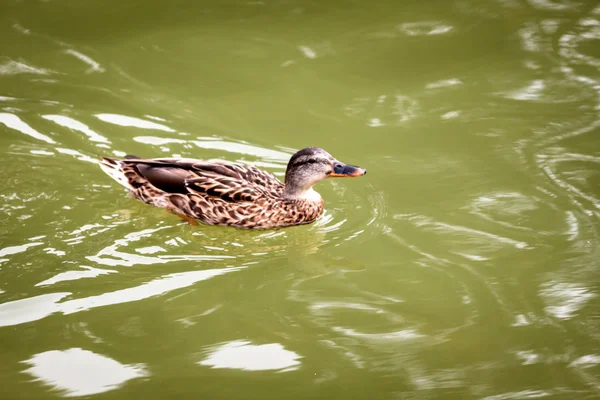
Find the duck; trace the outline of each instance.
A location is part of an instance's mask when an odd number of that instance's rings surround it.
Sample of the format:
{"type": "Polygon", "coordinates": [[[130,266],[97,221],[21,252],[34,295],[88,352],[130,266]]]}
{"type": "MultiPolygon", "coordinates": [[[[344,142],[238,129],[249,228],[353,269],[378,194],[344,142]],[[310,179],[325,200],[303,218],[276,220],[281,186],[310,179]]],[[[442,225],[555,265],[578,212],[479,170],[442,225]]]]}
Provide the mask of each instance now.
{"type": "Polygon", "coordinates": [[[268,172],[253,166],[234,163],[222,160],[210,161],[185,158],[158,158],[146,159],[127,154],[122,160],[103,156],[99,164],[102,170],[120,184],[128,189],[131,196],[147,204],[166,209],[193,224],[200,223],[250,229],[266,229],[292,226],[312,223],[322,215],[324,208],[324,199],[312,188],[315,184],[325,179],[337,177],[358,177],[366,174],[366,169],[342,163],[321,148],[309,147],[298,151],[291,156],[287,165],[284,182],[268,172]]]}

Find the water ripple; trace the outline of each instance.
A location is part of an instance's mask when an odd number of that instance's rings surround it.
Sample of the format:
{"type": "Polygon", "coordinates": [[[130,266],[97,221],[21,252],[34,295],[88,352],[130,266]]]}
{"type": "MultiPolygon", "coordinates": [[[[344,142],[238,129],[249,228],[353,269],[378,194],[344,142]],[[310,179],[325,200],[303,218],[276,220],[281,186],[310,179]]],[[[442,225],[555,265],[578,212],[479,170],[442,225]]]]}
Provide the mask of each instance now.
{"type": "Polygon", "coordinates": [[[232,267],[228,268],[203,270],[169,274],[141,285],[93,296],[59,302],[63,298],[72,294],[67,292],[46,294],[0,304],[0,326],[11,326],[39,320],[55,313],[70,314],[100,307],[138,301],[179,289],[191,286],[198,282],[217,276],[241,270],[246,267],[232,267]]]}

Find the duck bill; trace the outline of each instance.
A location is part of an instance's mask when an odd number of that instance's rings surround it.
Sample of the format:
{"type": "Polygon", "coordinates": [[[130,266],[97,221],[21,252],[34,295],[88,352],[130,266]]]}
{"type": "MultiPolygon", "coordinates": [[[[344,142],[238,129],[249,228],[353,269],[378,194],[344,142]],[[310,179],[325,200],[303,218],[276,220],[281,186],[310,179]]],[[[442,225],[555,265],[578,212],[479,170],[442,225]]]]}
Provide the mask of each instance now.
{"type": "Polygon", "coordinates": [[[361,176],[366,174],[366,169],[360,168],[355,166],[347,165],[340,163],[335,163],[333,172],[328,176],[333,177],[356,177],[361,176]]]}

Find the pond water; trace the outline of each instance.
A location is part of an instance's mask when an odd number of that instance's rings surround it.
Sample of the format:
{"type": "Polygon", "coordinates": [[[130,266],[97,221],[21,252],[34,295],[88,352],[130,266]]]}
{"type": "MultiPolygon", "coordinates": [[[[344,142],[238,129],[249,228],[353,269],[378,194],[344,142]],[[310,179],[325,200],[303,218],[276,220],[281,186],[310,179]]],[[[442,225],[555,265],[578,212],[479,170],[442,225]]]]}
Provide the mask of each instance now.
{"type": "Polygon", "coordinates": [[[0,211],[0,380],[5,399],[89,396],[96,398],[321,399],[452,399],[599,398],[600,388],[600,5],[588,0],[286,1],[218,1],[4,0],[0,6],[0,211]],[[342,161],[369,169],[361,179],[323,181],[316,188],[325,199],[325,214],[313,224],[268,232],[188,224],[164,211],[136,201],[97,167],[100,156],[185,157],[229,160],[259,166],[281,177],[291,153],[306,146],[320,146],[342,161]]]}

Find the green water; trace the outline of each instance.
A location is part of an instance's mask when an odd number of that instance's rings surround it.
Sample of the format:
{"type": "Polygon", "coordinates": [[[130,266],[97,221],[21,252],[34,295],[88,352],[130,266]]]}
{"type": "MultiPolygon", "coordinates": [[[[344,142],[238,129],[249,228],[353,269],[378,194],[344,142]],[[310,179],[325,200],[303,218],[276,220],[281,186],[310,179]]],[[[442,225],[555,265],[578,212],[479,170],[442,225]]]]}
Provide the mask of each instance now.
{"type": "Polygon", "coordinates": [[[107,399],[455,399],[600,399],[600,5],[584,0],[293,1],[197,1],[3,0],[0,8],[0,211],[0,382],[3,399],[40,399],[79,396],[107,399]],[[132,199],[94,164],[100,155],[119,156],[219,158],[257,165],[281,176],[291,153],[306,146],[320,146],[342,161],[369,169],[361,179],[327,180],[316,187],[325,199],[325,215],[313,225],[259,232],[184,224],[176,217],[132,199]]]}

